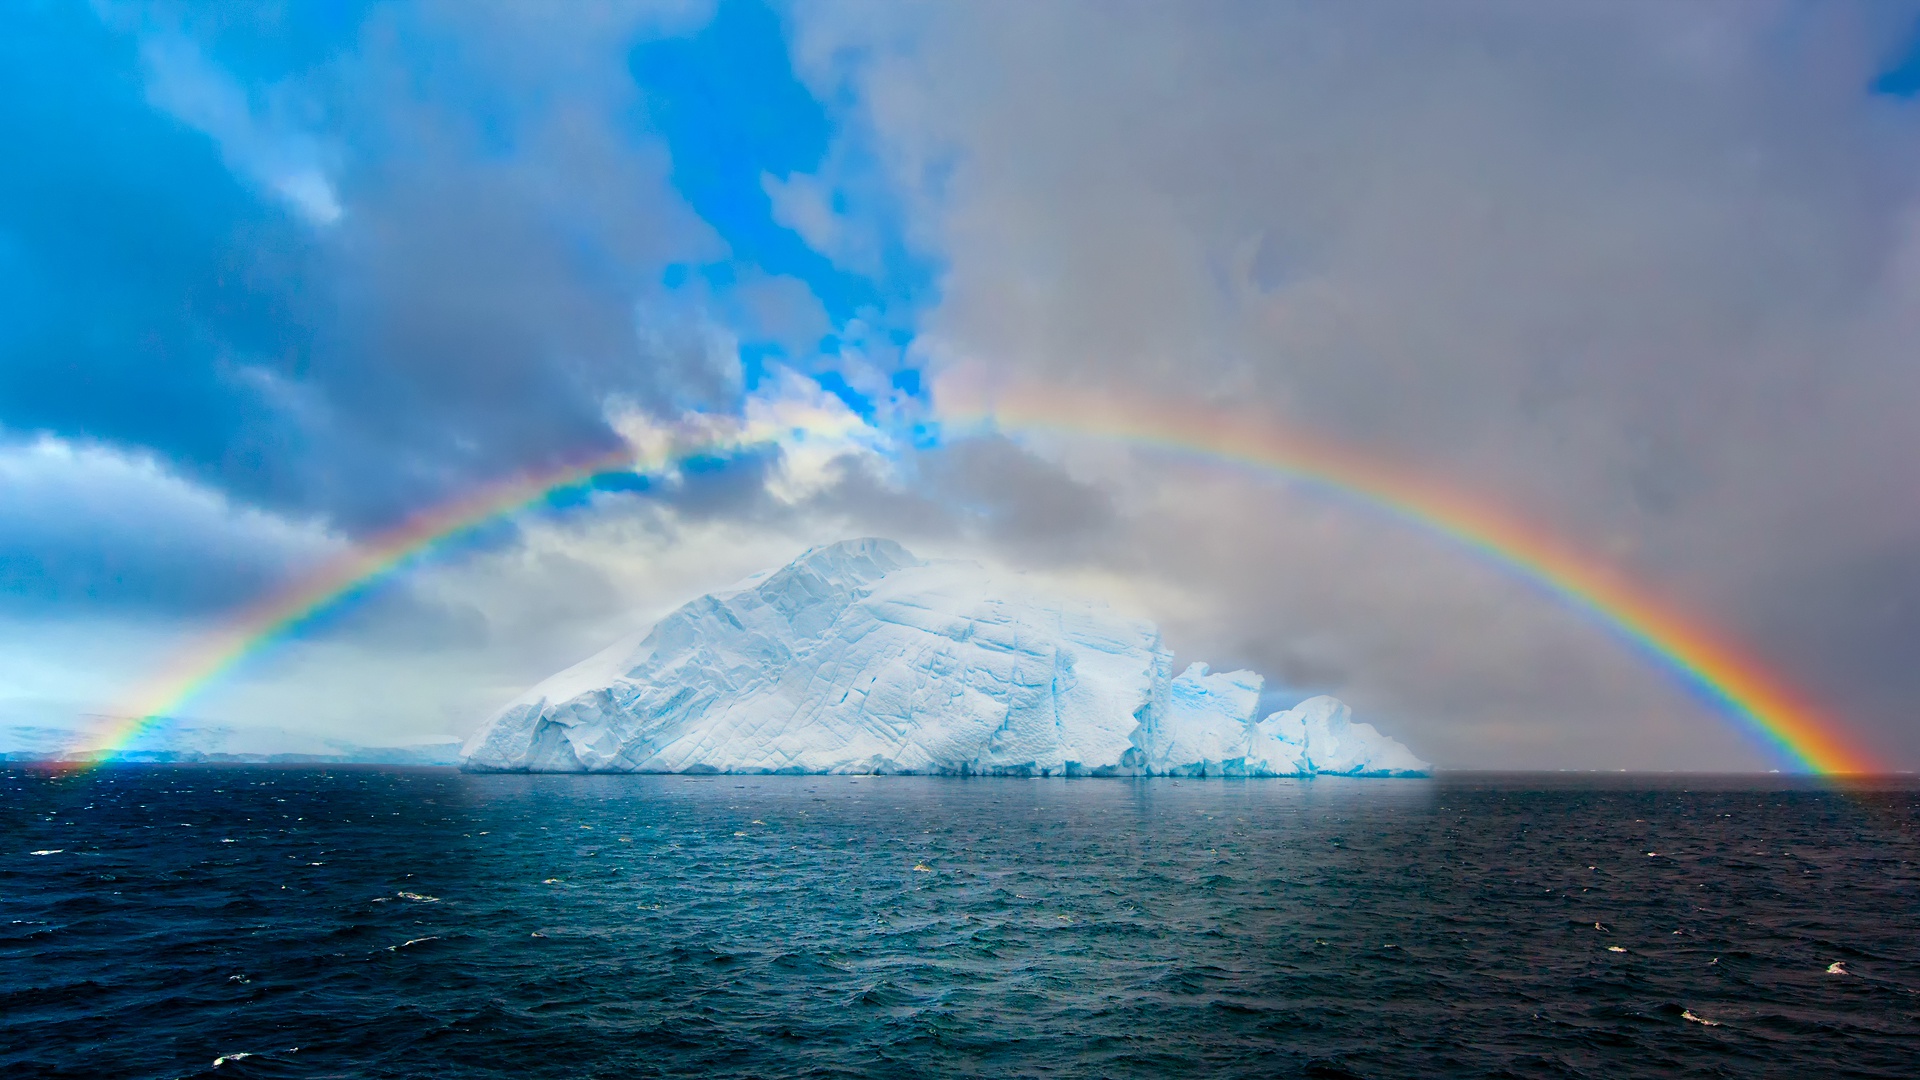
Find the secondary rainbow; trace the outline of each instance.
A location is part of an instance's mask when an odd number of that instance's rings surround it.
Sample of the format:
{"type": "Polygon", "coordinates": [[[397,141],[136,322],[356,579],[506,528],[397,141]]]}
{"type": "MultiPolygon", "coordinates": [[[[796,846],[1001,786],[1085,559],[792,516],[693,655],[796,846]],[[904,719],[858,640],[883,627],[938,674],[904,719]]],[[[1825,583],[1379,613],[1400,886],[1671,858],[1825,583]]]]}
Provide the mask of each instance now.
{"type": "MultiPolygon", "coordinates": [[[[1789,766],[1834,776],[1878,772],[1875,761],[1853,744],[1836,720],[1816,709],[1760,663],[1605,563],[1514,517],[1421,477],[1320,438],[1284,431],[1225,411],[1104,399],[1030,387],[995,396],[990,407],[946,414],[956,432],[973,424],[1016,436],[1053,434],[1106,440],[1252,470],[1363,504],[1463,548],[1595,618],[1659,663],[1789,766]]],[[[339,602],[421,561],[446,541],[612,475],[648,475],[664,463],[638,464],[632,451],[623,451],[515,477],[428,511],[326,563],[291,586],[243,610],[173,663],[118,712],[122,718],[94,739],[96,757],[105,758],[182,707],[251,657],[291,635],[339,602]]],[[[770,441],[763,433],[750,440],[737,433],[682,447],[678,456],[734,450],[770,441]]]]}

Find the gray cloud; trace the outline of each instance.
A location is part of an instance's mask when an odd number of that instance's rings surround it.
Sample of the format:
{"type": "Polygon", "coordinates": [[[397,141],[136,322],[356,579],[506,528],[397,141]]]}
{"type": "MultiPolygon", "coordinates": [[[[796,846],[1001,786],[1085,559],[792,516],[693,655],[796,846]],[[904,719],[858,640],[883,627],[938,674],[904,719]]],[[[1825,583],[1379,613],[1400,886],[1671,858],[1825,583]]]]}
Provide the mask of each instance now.
{"type": "MultiPolygon", "coordinates": [[[[761,177],[777,217],[845,266],[886,263],[894,228],[943,270],[906,362],[1143,401],[1216,404],[1346,440],[1514,511],[1622,567],[1823,697],[1901,764],[1920,763],[1913,656],[1920,653],[1920,509],[1911,497],[1920,370],[1907,358],[1920,327],[1920,218],[1912,144],[1920,107],[1866,91],[1916,14],[1890,5],[1184,4],[800,6],[791,13],[800,70],[846,119],[818,173],[761,177]]],[[[177,465],[194,507],[174,555],[216,532],[227,549],[315,513],[354,531],[521,467],[611,446],[610,401],[660,414],[732,402],[744,375],[717,322],[798,348],[834,328],[850,343],[841,374],[891,416],[897,338],[839,326],[799,281],[746,269],[727,295],[661,288],[665,266],[727,258],[726,245],[678,196],[621,52],[636,38],[699,26],[704,8],[591,5],[560,21],[509,4],[380,8],[345,44],[304,55],[243,104],[191,79],[190,54],[173,53],[170,146],[205,136],[179,189],[216,191],[218,207],[146,230],[127,206],[182,203],[133,184],[106,240],[197,252],[151,290],[163,342],[89,399],[50,361],[11,381],[23,424],[152,446],[177,465]],[[248,517],[219,488],[290,515],[248,517]],[[198,409],[155,419],[152,400],[198,409]]],[[[1282,484],[1109,446],[987,436],[828,463],[823,486],[789,500],[770,453],[689,475],[684,486],[540,523],[432,567],[333,621],[207,709],[340,725],[418,723],[460,730],[496,701],[669,605],[828,539],[877,532],[944,554],[972,551],[1067,578],[1160,620],[1182,657],[1257,668],[1298,693],[1331,690],[1444,766],[1755,767],[1764,761],[1609,629],[1434,536],[1282,484]]],[[[253,23],[182,9],[115,25],[185,38],[216,66],[253,23]]],[[[234,560],[233,592],[151,603],[201,611],[279,581],[282,554],[234,560]]],[[[82,516],[7,549],[60,551],[82,578],[106,564],[70,535],[82,516]]],[[[51,319],[34,355],[64,357],[51,319]]]]}
{"type": "Polygon", "coordinates": [[[130,455],[105,447],[44,438],[25,442],[0,442],[0,562],[0,607],[42,616],[78,596],[100,606],[130,609],[151,618],[218,611],[290,581],[301,569],[341,552],[346,542],[316,522],[289,520],[242,505],[174,473],[148,455],[130,455]]]}
{"type": "Polygon", "coordinates": [[[1056,558],[1066,553],[1082,554],[1107,542],[1119,517],[1108,492],[1076,480],[1056,466],[999,436],[961,440],[934,452],[921,455],[920,478],[941,502],[965,508],[983,539],[1001,546],[1056,558]]]}
{"type": "MultiPolygon", "coordinates": [[[[1920,110],[1867,89],[1911,31],[1913,11],[1843,5],[1047,5],[923,7],[888,19],[867,5],[804,11],[801,53],[822,85],[854,85],[948,272],[922,344],[926,356],[1097,392],[1230,405],[1361,444],[1536,520],[1621,565],[1823,696],[1899,762],[1920,760],[1913,695],[1889,668],[1920,651],[1913,626],[1847,598],[1901,591],[1920,518],[1910,492],[1920,371],[1908,361],[1920,251],[1912,138],[1920,110]],[[1781,582],[1812,598],[1783,604],[1781,582]]],[[[1132,517],[1133,562],[1206,587],[1215,609],[1189,631],[1285,671],[1327,672],[1356,700],[1432,717],[1435,732],[1501,728],[1544,733],[1533,740],[1444,740],[1443,762],[1502,752],[1506,763],[1566,764],[1605,744],[1637,765],[1753,764],[1747,749],[1700,728],[1698,705],[1537,595],[1490,581],[1455,555],[1394,548],[1351,559],[1362,530],[1303,533],[1297,503],[1247,502],[1243,484],[1181,518],[1132,517]]]]}
{"type": "MultiPolygon", "coordinates": [[[[738,394],[738,358],[710,347],[711,330],[661,285],[667,265],[724,258],[727,249],[672,186],[666,147],[645,126],[626,54],[636,41],[700,25],[703,5],[585,5],[566,20],[530,19],[513,4],[388,7],[336,21],[283,12],[179,6],[100,7],[102,25],[33,25],[54,48],[83,51],[87,65],[25,70],[22,96],[72,102],[79,123],[14,110],[36,168],[17,199],[31,228],[21,231],[20,266],[43,277],[67,267],[57,298],[106,315],[53,318],[10,340],[4,423],[152,449],[200,480],[267,507],[328,516],[355,533],[510,472],[583,456],[618,445],[604,415],[609,398],[660,412],[729,405],[738,394]],[[72,134],[95,122],[108,130],[99,149],[72,134]],[[110,164],[133,147],[141,167],[110,164]],[[143,101],[119,92],[144,82],[143,101]]],[[[765,286],[761,318],[804,333],[804,303],[765,286]]]]}

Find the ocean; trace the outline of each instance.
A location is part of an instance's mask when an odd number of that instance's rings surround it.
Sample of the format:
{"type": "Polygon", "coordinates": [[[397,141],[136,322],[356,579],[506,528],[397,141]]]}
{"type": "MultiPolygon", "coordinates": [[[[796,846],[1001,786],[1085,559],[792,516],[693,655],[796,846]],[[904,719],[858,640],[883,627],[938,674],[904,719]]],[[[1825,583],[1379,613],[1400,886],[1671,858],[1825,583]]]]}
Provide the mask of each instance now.
{"type": "Polygon", "coordinates": [[[1464,774],[1432,780],[1215,780],[463,775],[450,769],[124,766],[65,776],[20,767],[0,772],[0,1076],[15,1077],[1343,1077],[1920,1077],[1920,783],[1891,781],[1846,794],[1795,778],[1464,774]]]}

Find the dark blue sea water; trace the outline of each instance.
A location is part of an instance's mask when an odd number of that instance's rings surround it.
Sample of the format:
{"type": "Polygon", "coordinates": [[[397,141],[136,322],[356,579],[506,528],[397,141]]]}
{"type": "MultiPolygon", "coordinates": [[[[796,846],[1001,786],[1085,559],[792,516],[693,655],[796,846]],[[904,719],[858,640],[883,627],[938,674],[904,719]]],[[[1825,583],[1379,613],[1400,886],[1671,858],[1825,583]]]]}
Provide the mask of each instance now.
{"type": "Polygon", "coordinates": [[[445,770],[126,766],[75,776],[0,771],[0,1075],[11,1077],[1296,1076],[1432,1077],[1920,1076],[1920,790],[1900,783],[1846,795],[1782,780],[1512,777],[1401,781],[964,780],[931,778],[466,776],[445,770]]]}

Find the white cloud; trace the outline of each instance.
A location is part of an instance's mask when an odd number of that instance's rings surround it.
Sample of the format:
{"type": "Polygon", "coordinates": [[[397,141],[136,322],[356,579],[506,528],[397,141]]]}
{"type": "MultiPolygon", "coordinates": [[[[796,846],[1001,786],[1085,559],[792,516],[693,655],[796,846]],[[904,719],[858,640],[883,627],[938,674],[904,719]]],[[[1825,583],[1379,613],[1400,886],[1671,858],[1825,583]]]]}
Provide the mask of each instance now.
{"type": "Polygon", "coordinates": [[[229,169],[249,184],[282,201],[310,224],[327,227],[339,221],[344,211],[328,172],[338,153],[320,139],[289,122],[270,91],[257,103],[239,83],[211,63],[191,39],[179,34],[161,32],[144,36],[140,48],[149,103],[206,134],[216,142],[229,169]]]}
{"type": "Polygon", "coordinates": [[[772,216],[775,222],[797,233],[817,251],[830,256],[840,250],[843,231],[841,217],[832,207],[832,190],[817,176],[794,172],[783,180],[769,173],[762,176],[762,186],[772,202],[772,216]]]}
{"type": "Polygon", "coordinates": [[[871,273],[879,268],[878,242],[871,223],[854,218],[836,206],[836,190],[824,176],[794,172],[783,179],[767,174],[762,175],[762,187],[770,198],[773,221],[795,232],[811,247],[842,268],[871,273]]]}
{"type": "Polygon", "coordinates": [[[235,504],[225,495],[171,471],[150,456],[43,435],[30,441],[0,444],[0,505],[7,507],[0,536],[16,552],[37,549],[100,553],[111,566],[126,570],[141,566],[195,565],[215,573],[233,573],[242,568],[257,575],[314,563],[340,551],[345,542],[319,523],[290,520],[262,510],[235,504]]]}
{"type": "Polygon", "coordinates": [[[832,485],[840,477],[835,463],[851,457],[886,470],[894,444],[889,435],[853,411],[846,403],[811,379],[783,367],[774,367],[744,400],[739,414],[689,412],[666,422],[618,402],[610,410],[609,421],[634,450],[637,471],[678,479],[678,459],[689,453],[726,453],[760,447],[776,447],[781,455],[776,472],[768,481],[768,492],[787,504],[798,503],[832,485]]]}
{"type": "Polygon", "coordinates": [[[295,521],[239,504],[164,467],[149,456],[46,436],[0,445],[0,566],[13,611],[0,612],[0,723],[41,721],[68,725],[82,713],[111,709],[122,695],[205,629],[202,622],[345,550],[345,541],[318,522],[295,521]]]}

